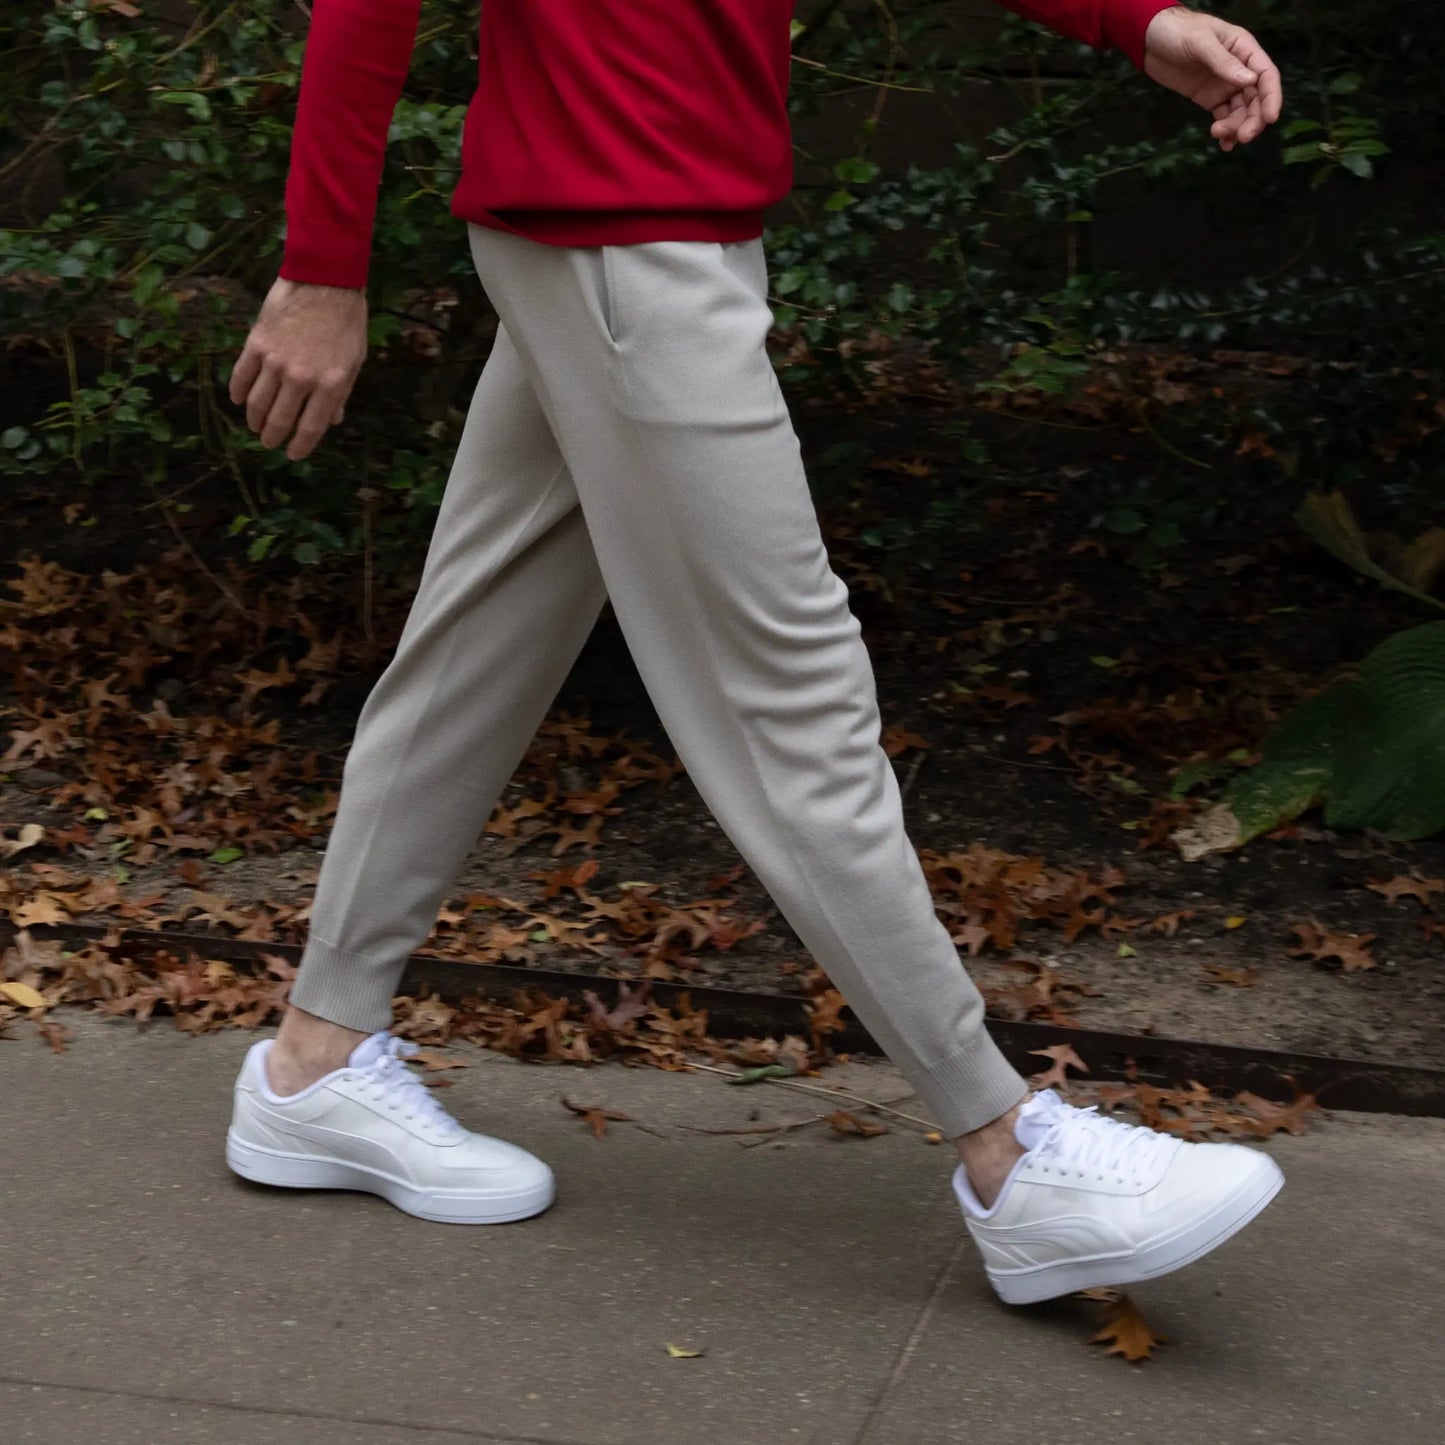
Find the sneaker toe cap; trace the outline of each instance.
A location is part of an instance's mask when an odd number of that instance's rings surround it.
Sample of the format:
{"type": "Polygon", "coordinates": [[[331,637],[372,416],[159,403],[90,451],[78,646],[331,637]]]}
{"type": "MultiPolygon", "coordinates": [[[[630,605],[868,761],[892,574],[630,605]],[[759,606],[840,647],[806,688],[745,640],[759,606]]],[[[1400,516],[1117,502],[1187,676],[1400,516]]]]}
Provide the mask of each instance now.
{"type": "Polygon", "coordinates": [[[454,1148],[442,1151],[439,1163],[458,1187],[473,1183],[483,1187],[513,1190],[544,1189],[553,1183],[552,1171],[546,1163],[519,1146],[483,1135],[471,1134],[454,1148]]]}
{"type": "Polygon", "coordinates": [[[1282,1173],[1277,1163],[1261,1150],[1231,1143],[1213,1143],[1194,1146],[1180,1150],[1159,1188],[1155,1202],[1158,1208],[1206,1209],[1241,1195],[1262,1192],[1282,1181],[1282,1173]]]}

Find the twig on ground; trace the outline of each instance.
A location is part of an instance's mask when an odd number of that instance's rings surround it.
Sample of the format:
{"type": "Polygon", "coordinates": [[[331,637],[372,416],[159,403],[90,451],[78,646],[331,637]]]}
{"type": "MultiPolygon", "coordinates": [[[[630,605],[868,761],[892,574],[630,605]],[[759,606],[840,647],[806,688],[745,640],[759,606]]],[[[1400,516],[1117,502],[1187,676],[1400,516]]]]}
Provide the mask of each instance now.
{"type": "Polygon", "coordinates": [[[916,779],[918,773],[927,755],[920,751],[915,757],[910,767],[906,778],[900,790],[900,796],[906,798],[916,779]]]}
{"type": "MultiPolygon", "coordinates": [[[[778,1132],[788,1132],[812,1126],[826,1121],[830,1117],[826,1114],[819,1114],[778,1127],[778,1132]]],[[[740,1147],[750,1149],[763,1146],[773,1141],[767,1138],[759,1138],[738,1141],[740,1147]]]]}
{"type": "MultiPolygon", "coordinates": [[[[760,1083],[794,1089],[826,1098],[842,1098],[859,1105],[888,1114],[916,1125],[930,1132],[939,1132],[936,1124],[839,1088],[822,1088],[784,1079],[767,1078],[757,1081],[760,1083]]],[[[740,1072],[700,1063],[691,1063],[688,1067],[733,1078],[740,1077],[740,1072]]]]}

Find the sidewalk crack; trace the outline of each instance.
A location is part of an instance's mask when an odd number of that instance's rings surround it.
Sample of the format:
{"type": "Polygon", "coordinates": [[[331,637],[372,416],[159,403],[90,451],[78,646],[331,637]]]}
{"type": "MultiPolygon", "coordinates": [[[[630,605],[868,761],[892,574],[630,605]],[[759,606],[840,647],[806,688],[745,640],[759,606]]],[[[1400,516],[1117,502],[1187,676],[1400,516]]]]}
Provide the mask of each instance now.
{"type": "Polygon", "coordinates": [[[965,1238],[957,1244],[939,1271],[925,1301],[886,1378],[879,1388],[856,1434],[848,1445],[863,1445],[904,1377],[922,1339],[936,1312],[941,1299],[969,1247],[969,1241],[965,1238]]]}

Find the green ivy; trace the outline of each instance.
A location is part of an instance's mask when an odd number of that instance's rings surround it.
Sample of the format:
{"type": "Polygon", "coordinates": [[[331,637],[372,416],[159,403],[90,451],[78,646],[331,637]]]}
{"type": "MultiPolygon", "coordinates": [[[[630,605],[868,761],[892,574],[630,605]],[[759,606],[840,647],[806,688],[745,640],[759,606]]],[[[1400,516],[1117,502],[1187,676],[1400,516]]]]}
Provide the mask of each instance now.
{"type": "MultiPolygon", "coordinates": [[[[795,119],[842,116],[845,98],[871,97],[856,121],[827,126],[828,154],[799,153],[791,215],[766,234],[776,326],[805,336],[813,358],[781,373],[795,395],[863,381],[844,341],[878,334],[916,337],[987,395],[1026,390],[1056,404],[1067,401],[1105,349],[1123,343],[1284,350],[1319,362],[1314,382],[1230,405],[1208,401],[1155,414],[1158,466],[1096,472],[1078,500],[1087,521],[1169,548],[1228,509],[1285,515],[1306,489],[1366,486],[1378,504],[1415,514],[1432,506],[1445,456],[1427,399],[1442,370],[1442,329],[1421,323],[1445,303],[1445,235],[1400,177],[1438,168],[1434,82],[1445,61],[1445,34],[1424,11],[1332,0],[1220,6],[1262,36],[1288,75],[1288,114],[1278,136],[1224,157],[1207,137],[1207,117],[1136,76],[1118,55],[1100,55],[1001,13],[996,36],[955,23],[977,8],[949,0],[896,0],[889,6],[802,0],[795,27],[791,106],[795,119]],[[964,114],[985,86],[1012,101],[1012,116],[983,139],[957,140],[943,163],[885,166],[879,157],[897,95],[928,91],[939,115],[964,114]],[[1220,230],[1184,237],[1147,280],[1098,265],[1095,238],[1126,206],[1166,210],[1184,199],[1220,230]],[[1289,258],[1260,275],[1223,266],[1226,283],[1191,276],[1188,259],[1256,226],[1292,239],[1289,258]],[[1341,209],[1356,216],[1351,246],[1320,247],[1318,238],[1341,209]],[[1266,439],[1257,455],[1226,465],[1246,430],[1266,439]],[[1201,486],[1200,451],[1222,462],[1201,486]]],[[[0,175],[12,196],[0,242],[0,330],[11,356],[51,357],[0,434],[0,473],[79,487],[130,486],[171,506],[196,480],[227,478],[235,499],[234,544],[255,558],[287,555],[303,566],[368,546],[414,553],[439,501],[452,446],[486,349],[490,315],[447,201],[458,174],[461,118],[475,82],[476,0],[427,0],[406,95],[395,116],[377,217],[370,297],[372,355],[341,433],[303,464],[259,447],[224,394],[230,368],[282,254],[283,190],[305,28],[304,10],[287,0],[194,0],[187,23],[61,0],[16,0],[0,14],[0,175]],[[439,348],[414,351],[423,287],[457,292],[439,348]]],[[[962,422],[960,462],[970,481],[931,501],[926,518],[874,529],[880,546],[918,545],[920,566],[967,514],[972,485],[1004,466],[962,422]]]]}

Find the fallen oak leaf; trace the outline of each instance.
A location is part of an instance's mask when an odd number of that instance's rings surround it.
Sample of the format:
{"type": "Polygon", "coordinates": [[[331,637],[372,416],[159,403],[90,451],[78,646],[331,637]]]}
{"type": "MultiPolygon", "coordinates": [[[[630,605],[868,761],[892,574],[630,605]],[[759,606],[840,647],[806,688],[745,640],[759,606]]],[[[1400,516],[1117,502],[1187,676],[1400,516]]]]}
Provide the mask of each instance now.
{"type": "Polygon", "coordinates": [[[1236,970],[1214,963],[1204,963],[1204,970],[1219,982],[1241,988],[1253,986],[1258,977],[1258,969],[1248,967],[1236,970]]]}
{"type": "Polygon", "coordinates": [[[67,1044],[73,1035],[69,1027],[49,1019],[44,1019],[37,1022],[37,1032],[41,1040],[49,1045],[56,1054],[64,1053],[67,1044]]]}
{"type": "Polygon", "coordinates": [[[1090,1073],[1088,1067],[1079,1057],[1075,1050],[1069,1044],[1059,1044],[1029,1051],[1032,1054],[1047,1057],[1052,1061],[1047,1070],[1035,1076],[1031,1081],[1034,1088],[1039,1089],[1054,1087],[1067,1089],[1069,1082],[1066,1072],[1067,1068],[1073,1068],[1084,1074],[1090,1073]]]}
{"type": "Polygon", "coordinates": [[[31,986],[22,982],[0,980],[0,998],[5,998],[19,1007],[27,1009],[45,1008],[49,1006],[44,996],[31,986]]]}
{"type": "Polygon", "coordinates": [[[1177,828],[1168,835],[1185,862],[1195,862],[1213,853],[1232,850],[1241,846],[1244,841],[1240,823],[1228,806],[1220,802],[1195,817],[1187,824],[1177,828]]]}
{"type": "Polygon", "coordinates": [[[1309,958],[1320,963],[1332,957],[1337,959],[1346,973],[1376,968],[1376,961],[1369,952],[1368,945],[1378,937],[1375,933],[1359,934],[1329,933],[1313,920],[1289,925],[1291,931],[1298,935],[1299,947],[1285,949],[1288,956],[1309,958]]]}
{"type": "Polygon", "coordinates": [[[1323,1112],[1315,1095],[1300,1091],[1292,1077],[1289,1081],[1296,1091],[1296,1096],[1289,1104],[1280,1104],[1248,1091],[1236,1094],[1233,1103],[1244,1108],[1252,1116],[1247,1131],[1257,1137],[1266,1138],[1281,1130],[1297,1136],[1306,1130],[1306,1114],[1315,1111],[1323,1112]]]}
{"type": "Polygon", "coordinates": [[[884,729],[881,738],[882,745],[889,758],[895,758],[911,748],[925,750],[932,746],[930,742],[918,734],[901,725],[895,724],[884,729]]]}
{"type": "Polygon", "coordinates": [[[809,1053],[808,1046],[799,1036],[790,1034],[785,1037],[778,1047],[775,1062],[780,1066],[789,1068],[793,1077],[809,1072],[809,1053]]]}
{"type": "Polygon", "coordinates": [[[21,851],[36,845],[44,836],[44,827],[35,823],[28,823],[20,826],[16,840],[11,840],[0,836],[0,857],[10,857],[21,851]]]}
{"type": "Polygon", "coordinates": [[[860,1119],[844,1110],[838,1110],[824,1117],[826,1121],[835,1132],[843,1136],[875,1137],[889,1132],[887,1127],[878,1122],[860,1119]]]}
{"type": "Polygon", "coordinates": [[[843,994],[831,987],[827,987],[807,1003],[806,1008],[810,1037],[814,1051],[821,1054],[825,1051],[827,1036],[844,1030],[846,1026],[840,1016],[842,1010],[847,1006],[843,994]]]}
{"type": "Polygon", "coordinates": [[[562,1096],[561,1102],[568,1110],[579,1115],[592,1130],[596,1138],[600,1139],[606,1136],[606,1126],[608,1121],[619,1121],[632,1122],[632,1116],[621,1111],[611,1110],[598,1106],[579,1105],[570,1101],[566,1096],[562,1096]]]}
{"type": "Polygon", "coordinates": [[[72,914],[64,905],[65,900],[58,894],[51,892],[40,892],[10,910],[11,921],[19,928],[69,923],[72,914]]]}
{"type": "Polygon", "coordinates": [[[1218,1098],[1201,1084],[1192,1081],[1186,1088],[1159,1088],[1136,1080],[1123,1084],[1105,1084],[1093,1086],[1089,1097],[1107,1114],[1124,1105],[1132,1107],[1140,1124],[1191,1139],[1217,1133],[1232,1136],[1244,1133],[1258,1136],[1260,1124],[1254,1116],[1234,1109],[1234,1102],[1218,1098]]]}
{"type": "Polygon", "coordinates": [[[1412,875],[1395,877],[1388,880],[1369,880],[1366,887],[1382,895],[1393,905],[1400,897],[1414,897],[1423,905],[1428,908],[1434,895],[1445,890],[1445,879],[1427,879],[1412,875]]]}
{"type": "Polygon", "coordinates": [[[1127,1294],[1120,1294],[1117,1298],[1105,1304],[1100,1316],[1100,1327],[1090,1339],[1089,1343],[1103,1343],[1109,1345],[1106,1353],[1119,1355],[1129,1362],[1138,1362],[1149,1359],[1158,1345],[1167,1342],[1167,1338],[1154,1331],[1127,1294]]]}
{"type": "Polygon", "coordinates": [[[199,888],[206,878],[206,872],[199,860],[193,857],[189,857],[182,860],[176,865],[175,871],[182,881],[194,888],[199,888]]]}
{"type": "Polygon", "coordinates": [[[959,926],[952,932],[951,937],[954,943],[966,948],[970,956],[977,956],[983,947],[992,940],[993,930],[982,923],[967,923],[959,926]]]}
{"type": "Polygon", "coordinates": [[[618,984],[618,1002],[609,1010],[602,1002],[596,993],[591,990],[583,991],[593,1022],[610,1030],[617,1030],[645,1015],[649,1006],[651,980],[644,980],[639,987],[630,990],[622,980],[618,984]]]}
{"type": "Polygon", "coordinates": [[[1169,937],[1176,936],[1182,923],[1191,920],[1196,914],[1191,908],[1161,915],[1147,924],[1148,930],[1169,937]]]}

